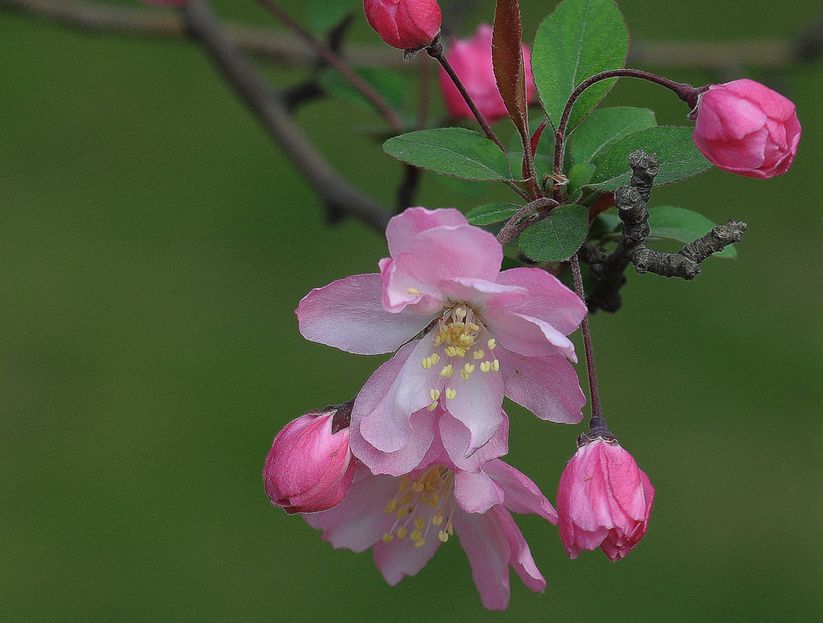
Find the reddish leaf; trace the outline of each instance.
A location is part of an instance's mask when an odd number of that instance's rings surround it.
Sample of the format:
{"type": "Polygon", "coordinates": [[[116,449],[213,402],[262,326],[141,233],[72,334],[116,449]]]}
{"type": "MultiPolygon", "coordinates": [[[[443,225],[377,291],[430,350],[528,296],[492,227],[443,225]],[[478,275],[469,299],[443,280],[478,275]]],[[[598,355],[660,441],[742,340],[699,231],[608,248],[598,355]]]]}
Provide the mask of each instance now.
{"type": "Polygon", "coordinates": [[[589,218],[592,220],[602,213],[609,209],[615,205],[614,197],[614,193],[605,193],[589,208],[589,218]]]}
{"type": "MultiPolygon", "coordinates": [[[[532,154],[536,154],[538,149],[541,138],[544,131],[548,124],[548,120],[544,120],[538,127],[532,135],[530,141],[530,146],[532,154]]],[[[527,169],[527,164],[525,158],[522,167],[522,174],[525,179],[530,175],[527,169]]]]}
{"type": "Polygon", "coordinates": [[[528,111],[526,98],[525,77],[521,44],[522,30],[518,0],[497,0],[493,33],[493,48],[492,52],[494,72],[498,88],[511,118],[525,143],[529,137],[528,111]]]}

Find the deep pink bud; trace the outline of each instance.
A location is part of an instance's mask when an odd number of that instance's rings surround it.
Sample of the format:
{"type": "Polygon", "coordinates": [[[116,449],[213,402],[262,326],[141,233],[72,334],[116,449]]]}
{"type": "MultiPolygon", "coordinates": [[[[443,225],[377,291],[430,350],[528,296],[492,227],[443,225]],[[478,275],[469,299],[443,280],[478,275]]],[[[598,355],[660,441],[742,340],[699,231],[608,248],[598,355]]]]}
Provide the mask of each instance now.
{"type": "Polygon", "coordinates": [[[414,50],[429,46],[440,31],[442,20],[441,8],[436,0],[364,0],[364,11],[368,22],[386,43],[393,47],[405,50],[414,50]]]}
{"type": "MultiPolygon", "coordinates": [[[[507,109],[498,89],[494,73],[492,55],[492,28],[487,24],[482,24],[471,39],[455,41],[447,52],[447,59],[465,87],[481,114],[492,123],[508,115],[507,109]]],[[[475,119],[472,112],[447,74],[441,68],[440,77],[440,84],[448,111],[455,118],[475,119]]],[[[528,46],[522,45],[527,102],[534,102],[536,95],[536,88],[531,69],[531,54],[528,46]]]]}
{"type": "Polygon", "coordinates": [[[327,510],[341,502],[348,492],[354,476],[356,464],[349,449],[349,429],[345,428],[335,433],[331,432],[336,409],[327,412],[308,413],[290,422],[277,435],[266,459],[263,474],[266,492],[272,504],[283,507],[287,513],[301,513],[327,510]]]}
{"type": "Polygon", "coordinates": [[[654,490],[646,474],[640,470],[632,456],[616,442],[599,438],[579,448],[567,465],[560,479],[557,502],[558,522],[561,538],[570,558],[575,559],[582,550],[593,550],[598,547],[613,561],[620,560],[634,548],[646,532],[654,497],[654,490]]]}
{"type": "Polygon", "coordinates": [[[726,84],[714,85],[700,95],[696,111],[697,119],[693,137],[697,147],[711,162],[721,169],[749,177],[769,178],[786,173],[793,163],[801,135],[801,128],[794,103],[780,94],[753,80],[741,79],[726,84]]]}

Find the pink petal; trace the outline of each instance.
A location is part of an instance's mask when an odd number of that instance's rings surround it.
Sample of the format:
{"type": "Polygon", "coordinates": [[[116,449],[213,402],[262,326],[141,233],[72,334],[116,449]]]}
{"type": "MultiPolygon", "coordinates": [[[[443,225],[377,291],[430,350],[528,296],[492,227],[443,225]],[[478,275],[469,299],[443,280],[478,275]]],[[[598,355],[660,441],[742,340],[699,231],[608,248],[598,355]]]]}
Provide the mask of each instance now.
{"type": "Polygon", "coordinates": [[[502,346],[509,350],[522,355],[533,357],[543,357],[560,354],[576,362],[576,357],[573,344],[566,336],[546,322],[533,317],[515,313],[499,308],[490,308],[484,311],[484,317],[488,324],[490,331],[502,346]]]}
{"type": "Polygon", "coordinates": [[[471,434],[469,430],[458,420],[445,411],[440,418],[439,423],[440,436],[443,444],[453,465],[462,470],[474,472],[480,471],[487,462],[508,454],[508,440],[509,420],[505,412],[501,411],[502,422],[499,428],[487,443],[467,458],[466,455],[470,453],[471,434]]]}
{"type": "Polygon", "coordinates": [[[473,578],[484,606],[491,610],[505,610],[508,606],[510,593],[509,564],[511,557],[511,549],[508,539],[502,529],[497,514],[493,513],[479,514],[472,514],[456,511],[453,520],[456,533],[470,563],[473,578]]]}
{"type": "Polygon", "coordinates": [[[440,290],[452,300],[464,301],[476,309],[481,309],[490,304],[506,307],[514,306],[525,298],[528,293],[526,289],[515,286],[508,286],[480,279],[465,279],[461,278],[440,282],[440,290]]]}
{"type": "Polygon", "coordinates": [[[587,313],[587,308],[578,295],[565,286],[555,277],[542,269],[534,268],[515,268],[499,273],[497,284],[524,288],[529,294],[519,303],[508,306],[510,311],[537,318],[551,325],[566,336],[576,330],[587,313]]]}
{"type": "Polygon", "coordinates": [[[467,225],[468,223],[464,215],[456,209],[442,209],[430,210],[420,207],[415,207],[407,209],[390,220],[386,230],[386,235],[390,254],[395,257],[401,253],[408,251],[415,236],[424,231],[438,227],[467,225]]]}
{"type": "Polygon", "coordinates": [[[386,582],[391,586],[397,585],[404,577],[416,575],[433,557],[441,543],[436,534],[430,534],[426,538],[423,546],[418,549],[410,539],[395,539],[389,543],[379,542],[373,547],[373,555],[375,564],[380,570],[386,582]]]}
{"type": "Polygon", "coordinates": [[[396,259],[408,257],[407,269],[424,283],[435,284],[452,279],[473,278],[494,282],[499,272],[503,255],[502,247],[493,234],[473,226],[465,225],[461,226],[440,227],[424,231],[414,238],[408,253],[398,255],[396,259]]]}
{"type": "Polygon", "coordinates": [[[385,513],[384,508],[387,502],[397,493],[398,481],[394,478],[383,476],[371,476],[365,466],[359,466],[357,475],[346,498],[337,506],[330,510],[317,513],[302,515],[307,523],[313,527],[323,530],[323,539],[332,543],[335,548],[346,548],[358,553],[364,551],[382,539],[383,535],[391,528],[394,517],[385,513]]]}
{"type": "Polygon", "coordinates": [[[566,358],[561,356],[541,357],[526,357],[498,347],[496,353],[500,361],[505,383],[505,393],[509,398],[532,412],[540,419],[561,423],[575,424],[583,419],[582,408],[586,401],[576,371],[566,358]]]}
{"type": "Polygon", "coordinates": [[[504,509],[497,507],[490,512],[496,515],[501,530],[507,538],[511,552],[510,564],[523,582],[529,589],[535,592],[542,592],[546,586],[546,582],[536,565],[526,541],[510,513],[504,509]]]}
{"type": "Polygon", "coordinates": [[[352,429],[350,446],[353,454],[361,461],[375,474],[387,474],[395,476],[402,476],[418,468],[429,450],[436,435],[438,419],[435,414],[424,409],[412,415],[410,420],[411,432],[408,442],[400,449],[394,452],[383,452],[370,445],[359,433],[359,421],[352,419],[352,429]]]}
{"type": "Polygon", "coordinates": [[[521,514],[535,514],[545,519],[553,524],[557,524],[557,513],[533,481],[513,467],[500,460],[494,460],[486,464],[483,469],[484,473],[491,477],[504,492],[504,505],[510,511],[521,514]]]}
{"type": "Polygon", "coordinates": [[[434,316],[422,316],[412,312],[388,313],[383,310],[381,277],[377,273],[351,276],[334,282],[324,287],[313,290],[301,300],[296,311],[301,333],[306,339],[357,354],[379,354],[394,351],[428,325],[434,316]]]}
{"type": "Polygon", "coordinates": [[[458,471],[455,473],[454,490],[455,500],[460,508],[469,513],[485,513],[494,506],[504,502],[504,492],[489,476],[482,472],[477,473],[458,471]]]}
{"type": "Polygon", "coordinates": [[[393,313],[404,312],[429,316],[436,315],[444,306],[446,302],[444,296],[437,287],[423,282],[415,276],[404,266],[410,263],[410,254],[403,254],[396,259],[384,258],[379,263],[383,294],[382,303],[385,311],[393,313]]]}

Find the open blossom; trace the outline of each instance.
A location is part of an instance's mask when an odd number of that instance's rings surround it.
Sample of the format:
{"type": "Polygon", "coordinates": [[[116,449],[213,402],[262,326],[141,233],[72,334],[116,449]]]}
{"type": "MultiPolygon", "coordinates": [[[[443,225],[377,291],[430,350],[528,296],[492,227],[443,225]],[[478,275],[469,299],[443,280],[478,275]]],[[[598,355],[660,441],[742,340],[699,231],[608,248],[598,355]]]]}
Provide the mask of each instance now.
{"type": "Polygon", "coordinates": [[[403,477],[374,475],[364,466],[360,466],[348,496],[333,510],[304,516],[309,525],[323,530],[323,538],[337,548],[346,548],[359,553],[372,548],[375,563],[388,583],[393,586],[407,576],[416,575],[434,555],[438,548],[456,535],[467,555],[475,583],[485,608],[501,610],[508,606],[510,592],[509,567],[513,568],[527,587],[534,591],[542,591],[546,584],[532,557],[528,545],[510,513],[529,513],[538,515],[551,523],[556,523],[556,512],[530,479],[501,460],[491,460],[478,472],[466,472],[456,467],[437,441],[418,468],[403,477]]]}
{"type": "MultiPolygon", "coordinates": [[[[447,59],[455,71],[480,112],[492,123],[508,115],[507,109],[498,89],[494,73],[492,57],[492,27],[483,23],[471,39],[455,41],[447,53],[447,59]]],[[[475,119],[472,112],[448,75],[441,68],[440,75],[440,84],[448,111],[455,118],[475,119]]],[[[536,88],[531,69],[531,53],[525,43],[522,47],[523,55],[527,102],[534,102],[536,95],[536,88]]]]}
{"type": "Polygon", "coordinates": [[[694,141],[699,150],[714,164],[724,170],[750,177],[769,178],[786,173],[794,161],[801,135],[801,128],[794,103],[780,94],[753,80],[741,79],[724,84],[713,85],[700,96],[696,111],[697,117],[694,133],[694,141]]]}
{"type": "Polygon", "coordinates": [[[338,504],[346,495],[354,477],[356,463],[349,449],[349,432],[347,428],[334,432],[334,417],[338,410],[331,410],[326,412],[306,414],[290,422],[277,435],[266,459],[263,475],[266,492],[273,505],[282,506],[287,513],[302,513],[326,510],[338,504]]]}
{"type": "Polygon", "coordinates": [[[402,50],[419,49],[428,46],[440,31],[442,19],[441,8],[436,0],[364,0],[364,12],[370,25],[388,45],[402,50]]]}
{"type": "Polygon", "coordinates": [[[576,558],[581,550],[593,550],[598,547],[613,561],[621,560],[633,549],[646,533],[654,498],[654,489],[647,476],[637,465],[633,457],[615,441],[599,438],[579,448],[564,470],[559,485],[557,504],[561,539],[570,558],[576,558]]]}
{"type": "Polygon", "coordinates": [[[578,327],[587,310],[580,298],[547,272],[537,268],[517,268],[500,272],[504,249],[492,234],[469,224],[459,210],[411,208],[391,220],[386,232],[391,257],[379,261],[380,273],[350,276],[308,293],[296,309],[302,335],[308,339],[355,353],[376,355],[401,349],[372,375],[359,394],[352,414],[353,432],[379,452],[394,453],[419,440],[413,436],[412,413],[441,406],[462,427],[445,442],[452,455],[467,456],[488,442],[501,426],[501,404],[504,394],[545,420],[570,423],[580,422],[584,398],[574,369],[568,360],[575,360],[574,346],[567,336],[578,327]],[[456,448],[458,437],[464,447],[456,448]]]}

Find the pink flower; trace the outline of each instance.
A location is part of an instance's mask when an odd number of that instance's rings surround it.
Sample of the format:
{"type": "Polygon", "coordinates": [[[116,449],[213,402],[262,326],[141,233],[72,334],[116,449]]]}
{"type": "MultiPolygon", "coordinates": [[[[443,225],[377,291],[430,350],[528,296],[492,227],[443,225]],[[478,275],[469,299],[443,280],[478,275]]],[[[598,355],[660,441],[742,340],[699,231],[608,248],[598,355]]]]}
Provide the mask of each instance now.
{"type": "Polygon", "coordinates": [[[575,559],[581,550],[593,550],[598,547],[613,561],[621,560],[633,549],[646,533],[654,498],[654,489],[645,473],[640,470],[632,456],[615,441],[599,438],[579,448],[564,470],[559,485],[557,504],[561,539],[570,558],[575,559]]]}
{"type": "MultiPolygon", "coordinates": [[[[282,506],[287,513],[303,513],[327,510],[338,504],[346,496],[354,477],[356,466],[349,449],[349,432],[347,428],[338,431],[334,431],[336,408],[322,413],[308,413],[292,421],[277,434],[266,460],[263,475],[266,492],[273,505],[282,506]]],[[[344,405],[341,410],[351,408],[344,405]]]]}
{"type": "Polygon", "coordinates": [[[501,407],[504,394],[546,420],[575,424],[582,418],[581,409],[585,401],[575,371],[567,359],[576,360],[572,343],[566,336],[578,327],[587,310],[578,296],[545,271],[535,268],[517,268],[500,272],[503,248],[492,234],[469,225],[460,211],[412,208],[392,219],[386,231],[391,257],[380,261],[381,274],[354,275],[308,293],[296,309],[301,332],[307,339],[359,354],[377,354],[401,350],[371,376],[356,399],[352,416],[352,434],[367,465],[376,469],[362,449],[365,442],[382,453],[396,453],[410,444],[422,443],[410,420],[417,411],[442,407],[455,421],[444,434],[444,442],[453,458],[466,457],[489,441],[502,424],[501,407]]]}
{"type": "Polygon", "coordinates": [[[441,445],[435,443],[426,460],[413,472],[400,478],[382,475],[375,476],[364,466],[360,466],[349,494],[336,508],[325,512],[304,516],[309,525],[323,530],[323,538],[337,548],[346,548],[358,553],[372,548],[375,563],[388,583],[393,586],[407,576],[416,575],[434,555],[438,548],[456,534],[469,560],[473,577],[485,608],[502,611],[509,605],[509,567],[513,568],[527,587],[534,591],[542,591],[546,584],[511,513],[532,513],[556,524],[556,513],[534,483],[520,472],[499,460],[490,461],[477,473],[463,471],[453,465],[441,445]]]}
{"type": "Polygon", "coordinates": [[[372,27],[389,46],[405,50],[415,50],[428,46],[439,33],[442,20],[441,10],[436,0],[364,0],[364,11],[368,22],[372,27]]]}
{"type": "MultiPolygon", "coordinates": [[[[447,54],[447,58],[481,113],[492,123],[508,115],[507,109],[499,92],[494,74],[492,59],[492,27],[484,23],[478,29],[473,38],[466,40],[456,40],[447,54]]],[[[447,74],[441,68],[440,77],[440,84],[448,111],[455,118],[475,119],[472,112],[447,74]]],[[[523,52],[526,86],[527,101],[534,102],[536,95],[536,89],[531,69],[531,54],[528,46],[522,45],[523,52]]]]}
{"type": "Polygon", "coordinates": [[[697,119],[693,137],[696,146],[710,161],[721,169],[749,177],[770,178],[786,173],[792,165],[801,136],[801,128],[794,104],[787,98],[757,82],[747,79],[741,79],[724,84],[712,86],[700,96],[696,111],[697,119]]]}

